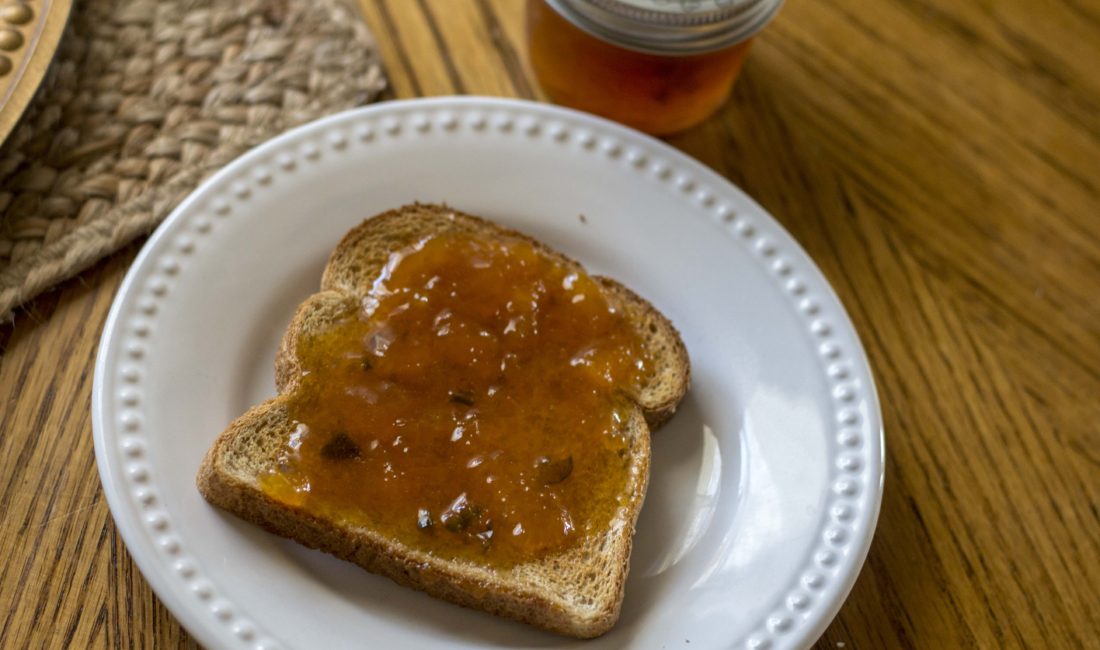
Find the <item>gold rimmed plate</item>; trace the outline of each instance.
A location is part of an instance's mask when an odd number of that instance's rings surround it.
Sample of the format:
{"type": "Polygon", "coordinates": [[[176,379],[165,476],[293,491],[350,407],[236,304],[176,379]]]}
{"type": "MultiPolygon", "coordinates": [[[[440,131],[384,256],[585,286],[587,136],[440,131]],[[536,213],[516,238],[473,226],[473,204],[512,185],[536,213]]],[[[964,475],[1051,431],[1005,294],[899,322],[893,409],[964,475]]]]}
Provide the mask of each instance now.
{"type": "Polygon", "coordinates": [[[42,81],[57,50],[72,7],[72,0],[3,0],[0,4],[0,142],[6,139],[30,102],[42,81]]]}

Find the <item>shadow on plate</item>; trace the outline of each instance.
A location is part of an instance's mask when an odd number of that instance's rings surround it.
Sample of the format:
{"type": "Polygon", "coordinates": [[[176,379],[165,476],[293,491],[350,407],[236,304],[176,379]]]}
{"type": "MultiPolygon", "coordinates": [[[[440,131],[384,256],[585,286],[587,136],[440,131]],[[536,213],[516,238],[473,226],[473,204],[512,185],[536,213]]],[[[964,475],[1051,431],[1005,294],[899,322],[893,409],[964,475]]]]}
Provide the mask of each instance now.
{"type": "Polygon", "coordinates": [[[252,407],[275,395],[274,380],[274,360],[279,346],[292,317],[299,305],[311,295],[319,290],[320,280],[327,257],[319,257],[295,271],[293,275],[279,283],[279,292],[268,300],[263,311],[256,315],[254,322],[246,324],[252,333],[247,345],[242,348],[240,361],[232,366],[239,371],[231,385],[239,388],[230,397],[229,404],[235,406],[233,418],[252,407]]]}
{"type": "Polygon", "coordinates": [[[700,553],[707,554],[722,536],[711,534],[711,525],[720,504],[726,511],[721,513],[725,521],[732,517],[737,498],[736,491],[740,481],[739,444],[719,444],[719,438],[709,424],[712,420],[695,393],[689,393],[669,425],[653,434],[651,478],[644,507],[639,518],[631,562],[631,569],[618,628],[640,632],[639,626],[658,604],[673,599],[678,602],[687,602],[675,593],[686,590],[695,578],[686,560],[700,553]]]}

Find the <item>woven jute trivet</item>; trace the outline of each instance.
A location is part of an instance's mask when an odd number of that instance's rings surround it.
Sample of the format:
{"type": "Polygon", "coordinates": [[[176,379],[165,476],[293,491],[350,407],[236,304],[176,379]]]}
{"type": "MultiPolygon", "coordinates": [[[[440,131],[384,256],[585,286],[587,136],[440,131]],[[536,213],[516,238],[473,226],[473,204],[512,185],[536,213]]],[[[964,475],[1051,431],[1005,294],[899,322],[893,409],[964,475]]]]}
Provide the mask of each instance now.
{"type": "Polygon", "coordinates": [[[376,98],[386,84],[373,41],[356,10],[342,0],[89,0],[77,3],[58,54],[38,95],[0,151],[0,318],[7,317],[16,306],[152,230],[201,180],[243,152],[287,128],[376,98]]]}

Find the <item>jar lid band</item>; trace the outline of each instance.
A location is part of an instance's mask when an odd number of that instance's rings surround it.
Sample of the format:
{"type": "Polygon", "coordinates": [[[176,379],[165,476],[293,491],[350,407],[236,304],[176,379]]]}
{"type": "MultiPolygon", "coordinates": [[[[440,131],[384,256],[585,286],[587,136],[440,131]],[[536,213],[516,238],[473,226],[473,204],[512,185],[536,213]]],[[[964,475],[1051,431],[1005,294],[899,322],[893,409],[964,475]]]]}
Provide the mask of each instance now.
{"type": "Polygon", "coordinates": [[[760,30],[778,11],[783,0],[545,0],[558,13],[581,29],[603,40],[631,49],[661,54],[696,54],[723,48],[745,40],[760,30]]]}

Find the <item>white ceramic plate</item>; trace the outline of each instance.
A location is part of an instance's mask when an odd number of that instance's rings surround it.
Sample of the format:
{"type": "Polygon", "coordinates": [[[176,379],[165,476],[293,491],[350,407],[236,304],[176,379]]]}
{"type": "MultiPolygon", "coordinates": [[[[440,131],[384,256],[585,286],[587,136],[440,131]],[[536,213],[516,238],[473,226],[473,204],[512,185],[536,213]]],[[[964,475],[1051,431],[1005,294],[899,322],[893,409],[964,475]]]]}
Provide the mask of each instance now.
{"type": "Polygon", "coordinates": [[[183,202],[150,239],[130,271],[110,312],[97,361],[93,401],[96,456],[109,505],[131,553],[157,594],[197,639],[211,648],[494,647],[798,648],[812,644],[838,610],[865,559],[877,517],[883,480],[881,418],[871,375],[857,336],[830,286],[792,238],[753,201],[721,177],[655,139],[583,114],[532,103],[479,98],[446,98],[382,104],[326,118],[272,140],[228,166],[183,202]],[[693,365],[693,387],[675,418],[654,436],[651,484],[638,527],[621,619],[613,631],[596,641],[576,642],[430,598],[267,533],[207,506],[194,487],[194,474],[207,447],[230,420],[273,393],[273,352],[296,305],[316,289],[325,259],[342,234],[364,217],[414,200],[444,202],[528,233],[581,260],[589,270],[619,279],[657,305],[682,331],[693,365]]]}

